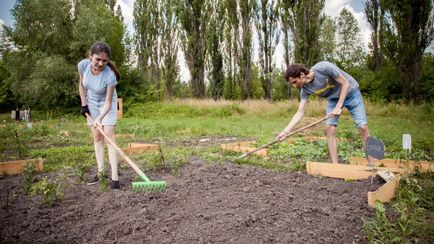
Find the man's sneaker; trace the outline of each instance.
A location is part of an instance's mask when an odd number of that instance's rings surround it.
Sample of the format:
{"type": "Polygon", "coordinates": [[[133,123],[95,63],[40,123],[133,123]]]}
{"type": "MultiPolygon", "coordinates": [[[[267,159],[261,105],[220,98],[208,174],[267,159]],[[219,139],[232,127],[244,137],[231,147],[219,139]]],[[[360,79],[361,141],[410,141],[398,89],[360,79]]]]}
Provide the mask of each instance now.
{"type": "MultiPolygon", "coordinates": [[[[96,175],[86,184],[90,186],[93,185],[97,184],[103,179],[99,179],[98,175],[96,175]]],[[[107,178],[107,176],[103,176],[106,178],[107,178]]]]}
{"type": "Polygon", "coordinates": [[[120,189],[120,182],[118,181],[111,181],[111,189],[120,189]]]}

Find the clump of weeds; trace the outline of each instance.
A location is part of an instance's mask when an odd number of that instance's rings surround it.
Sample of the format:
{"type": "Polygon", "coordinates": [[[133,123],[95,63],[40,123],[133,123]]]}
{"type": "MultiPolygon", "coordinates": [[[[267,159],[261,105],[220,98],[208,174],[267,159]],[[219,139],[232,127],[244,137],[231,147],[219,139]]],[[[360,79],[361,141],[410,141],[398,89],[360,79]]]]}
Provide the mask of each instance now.
{"type": "Polygon", "coordinates": [[[47,177],[45,177],[32,186],[31,190],[31,194],[34,195],[41,195],[41,206],[52,206],[57,202],[64,198],[64,192],[66,188],[66,176],[62,175],[57,180],[57,182],[49,180],[47,177]]]}
{"type": "Polygon", "coordinates": [[[434,235],[434,226],[432,222],[432,217],[434,213],[434,173],[430,171],[422,173],[418,172],[412,175],[405,176],[401,179],[396,192],[396,197],[390,206],[377,202],[374,209],[375,213],[373,218],[364,221],[364,228],[367,238],[370,243],[429,243],[434,235]]]}

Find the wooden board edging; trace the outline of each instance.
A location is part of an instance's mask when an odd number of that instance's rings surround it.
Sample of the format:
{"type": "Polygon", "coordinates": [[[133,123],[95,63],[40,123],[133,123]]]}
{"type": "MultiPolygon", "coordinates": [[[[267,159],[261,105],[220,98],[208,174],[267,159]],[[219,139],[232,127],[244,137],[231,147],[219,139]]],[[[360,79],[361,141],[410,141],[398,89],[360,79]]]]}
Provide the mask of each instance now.
{"type": "Polygon", "coordinates": [[[385,203],[389,202],[394,198],[396,189],[399,184],[400,177],[396,176],[394,179],[386,183],[380,187],[380,188],[373,192],[368,192],[367,195],[368,201],[368,205],[373,208],[375,207],[375,202],[378,201],[385,203]]]}
{"type": "Polygon", "coordinates": [[[23,169],[28,165],[26,164],[32,163],[35,167],[36,172],[41,172],[43,169],[43,161],[42,157],[37,159],[32,159],[20,160],[5,162],[0,162],[0,175],[6,174],[7,175],[13,175],[22,173],[23,169]]]}
{"type": "MultiPolygon", "coordinates": [[[[418,168],[421,170],[426,171],[430,171],[428,170],[434,171],[434,162],[424,161],[405,161],[397,159],[384,159],[382,160],[376,160],[376,162],[375,162],[377,166],[382,165],[386,167],[407,169],[408,171],[412,171],[416,168],[418,168]]],[[[367,161],[366,158],[358,157],[350,157],[350,164],[353,165],[367,165],[367,161]]]]}
{"type": "Polygon", "coordinates": [[[128,147],[122,148],[122,151],[126,153],[130,153],[147,152],[154,152],[158,151],[160,146],[157,144],[136,143],[135,143],[130,143],[129,142],[128,147]]]}
{"type": "MultiPolygon", "coordinates": [[[[253,141],[246,141],[242,142],[239,142],[222,144],[220,145],[221,149],[225,150],[238,152],[245,153],[255,150],[256,148],[251,146],[251,144],[256,143],[253,141]]],[[[260,150],[259,150],[253,154],[264,157],[268,156],[268,149],[264,148],[260,150]]]]}
{"type": "MultiPolygon", "coordinates": [[[[316,162],[307,162],[306,167],[307,173],[313,175],[319,175],[327,177],[337,178],[349,180],[368,179],[372,174],[372,167],[360,165],[337,164],[316,162]]],[[[389,171],[393,173],[397,173],[401,174],[406,172],[406,169],[394,168],[380,167],[376,167],[375,170],[385,170],[389,171]]]]}

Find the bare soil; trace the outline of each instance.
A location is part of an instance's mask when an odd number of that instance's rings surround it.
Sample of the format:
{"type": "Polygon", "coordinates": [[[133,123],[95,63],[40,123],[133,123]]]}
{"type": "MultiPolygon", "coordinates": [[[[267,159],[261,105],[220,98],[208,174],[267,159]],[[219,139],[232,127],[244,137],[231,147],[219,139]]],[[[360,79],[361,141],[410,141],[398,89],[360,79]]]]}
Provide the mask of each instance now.
{"type": "MultiPolygon", "coordinates": [[[[367,204],[367,192],[378,188],[382,181],[377,178],[372,186],[370,180],[350,181],[311,176],[303,172],[289,173],[277,173],[255,167],[230,163],[206,164],[198,156],[190,159],[189,164],[181,169],[179,176],[173,176],[165,172],[153,172],[149,178],[168,181],[168,188],[163,192],[148,194],[139,194],[132,191],[131,182],[135,177],[131,169],[123,170],[121,177],[121,190],[101,191],[99,186],[88,186],[69,177],[64,199],[53,206],[40,206],[40,196],[28,196],[22,191],[22,176],[7,176],[0,179],[0,243],[353,243],[366,243],[363,231],[363,219],[369,217],[372,213],[367,204]]],[[[56,173],[38,175],[55,179],[56,173]]]]}

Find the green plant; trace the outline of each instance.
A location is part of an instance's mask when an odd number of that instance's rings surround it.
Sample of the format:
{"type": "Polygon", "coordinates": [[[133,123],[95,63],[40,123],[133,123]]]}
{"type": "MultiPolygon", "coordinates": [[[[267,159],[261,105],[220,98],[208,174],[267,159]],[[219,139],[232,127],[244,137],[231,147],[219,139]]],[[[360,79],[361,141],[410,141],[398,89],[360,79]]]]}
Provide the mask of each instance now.
{"type": "Polygon", "coordinates": [[[294,159],[290,165],[290,170],[294,172],[297,171],[302,171],[306,169],[306,161],[298,159],[294,159]]]}
{"type": "Polygon", "coordinates": [[[28,163],[24,168],[22,173],[23,183],[23,187],[25,192],[31,192],[32,187],[36,179],[36,171],[35,167],[33,163],[28,163]]]}
{"type": "Polygon", "coordinates": [[[2,138],[0,145],[1,152],[2,156],[0,156],[2,158],[4,157],[3,152],[8,152],[4,154],[11,158],[19,159],[24,158],[28,156],[30,139],[30,135],[29,130],[20,127],[20,124],[11,123],[7,125],[4,129],[0,130],[0,138],[2,138]]]}
{"type": "Polygon", "coordinates": [[[64,177],[60,177],[59,179],[60,183],[53,182],[51,181],[46,177],[45,177],[32,186],[31,191],[32,195],[34,195],[38,194],[42,196],[41,203],[41,205],[44,205],[51,206],[56,202],[60,200],[64,197],[64,193],[66,186],[64,177]]]}
{"type": "Polygon", "coordinates": [[[431,241],[434,234],[434,228],[432,224],[432,219],[434,208],[434,172],[416,172],[415,174],[403,177],[396,192],[396,196],[390,207],[389,212],[382,203],[377,202],[374,210],[375,214],[373,218],[364,221],[364,229],[369,242],[374,243],[409,243],[418,242],[422,243],[431,241]]]}
{"type": "Polygon", "coordinates": [[[49,172],[60,169],[78,169],[82,168],[83,169],[90,166],[94,164],[94,157],[95,157],[93,149],[91,146],[70,146],[72,147],[52,148],[48,148],[31,150],[29,154],[33,157],[40,157],[44,158],[44,170],[49,172]]]}
{"type": "Polygon", "coordinates": [[[104,191],[108,191],[109,185],[109,183],[107,175],[107,171],[105,170],[101,171],[103,172],[98,172],[98,176],[99,182],[100,190],[106,192],[104,191]]]}

